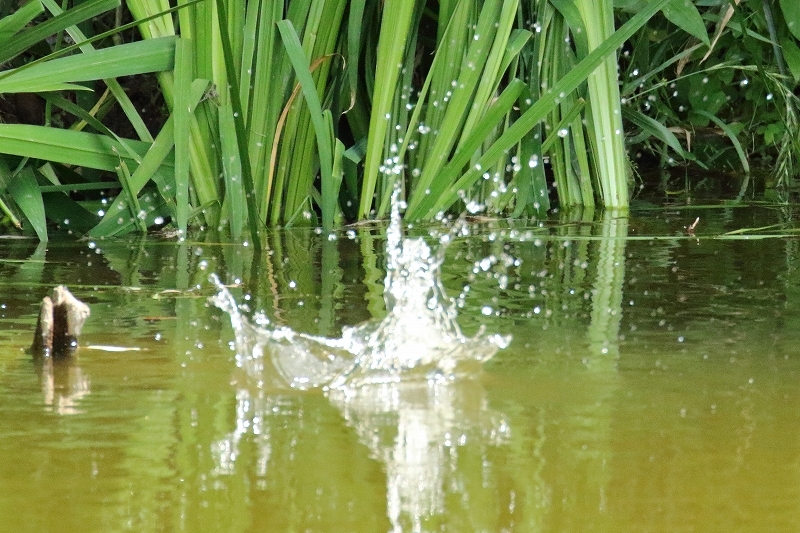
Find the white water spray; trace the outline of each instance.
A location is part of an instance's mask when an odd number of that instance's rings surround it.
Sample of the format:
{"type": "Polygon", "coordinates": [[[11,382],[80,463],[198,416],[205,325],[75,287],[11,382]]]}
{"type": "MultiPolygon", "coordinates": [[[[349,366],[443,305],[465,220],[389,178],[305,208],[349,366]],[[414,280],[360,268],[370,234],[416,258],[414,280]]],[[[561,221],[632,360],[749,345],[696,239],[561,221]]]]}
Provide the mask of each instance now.
{"type": "MultiPolygon", "coordinates": [[[[341,338],[333,339],[296,332],[288,327],[273,328],[265,316],[257,316],[255,325],[242,315],[232,296],[216,276],[212,274],[212,280],[219,289],[212,302],[229,315],[234,331],[238,365],[261,387],[276,373],[283,382],[295,388],[305,389],[317,387],[343,388],[370,384],[399,382],[404,376],[414,375],[428,378],[450,378],[474,368],[508,345],[510,337],[495,334],[487,335],[481,330],[473,337],[465,337],[456,322],[457,310],[445,293],[440,278],[440,267],[443,261],[445,248],[452,234],[444,237],[435,256],[422,238],[412,239],[403,238],[398,193],[396,189],[393,196],[391,222],[387,232],[387,271],[385,282],[386,318],[343,329],[341,338]]],[[[267,385],[280,386],[280,382],[272,381],[267,385]]]]}

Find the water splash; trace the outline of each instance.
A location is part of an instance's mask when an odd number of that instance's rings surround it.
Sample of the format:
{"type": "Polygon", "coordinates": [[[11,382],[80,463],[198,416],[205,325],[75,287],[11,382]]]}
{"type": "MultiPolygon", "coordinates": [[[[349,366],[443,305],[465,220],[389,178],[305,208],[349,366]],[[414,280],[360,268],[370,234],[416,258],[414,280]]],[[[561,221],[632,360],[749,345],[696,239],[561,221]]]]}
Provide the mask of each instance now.
{"type": "Polygon", "coordinates": [[[397,189],[393,196],[391,222],[387,232],[387,272],[384,284],[387,315],[382,319],[343,329],[341,338],[334,339],[304,334],[285,327],[272,327],[266,315],[256,315],[254,325],[241,313],[232,296],[216,276],[211,276],[219,291],[212,299],[214,304],[229,314],[234,331],[238,365],[261,386],[280,386],[282,381],[295,388],[305,389],[324,386],[332,388],[354,387],[359,385],[397,382],[404,376],[414,375],[429,378],[449,378],[476,368],[509,343],[510,337],[484,333],[483,328],[473,337],[465,337],[456,321],[456,307],[446,294],[440,280],[440,268],[444,258],[444,251],[454,234],[464,230],[458,223],[455,231],[442,237],[435,255],[424,240],[403,238],[397,189]]]}

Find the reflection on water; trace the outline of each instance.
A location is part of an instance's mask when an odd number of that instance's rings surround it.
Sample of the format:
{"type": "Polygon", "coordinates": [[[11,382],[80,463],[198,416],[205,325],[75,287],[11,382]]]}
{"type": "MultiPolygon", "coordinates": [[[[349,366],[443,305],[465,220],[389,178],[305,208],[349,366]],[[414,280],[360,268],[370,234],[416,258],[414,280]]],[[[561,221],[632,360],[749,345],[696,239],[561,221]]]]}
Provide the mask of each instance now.
{"type": "MultiPolygon", "coordinates": [[[[434,531],[468,509],[470,501],[479,501],[486,495],[485,470],[464,468],[464,460],[488,467],[492,457],[492,449],[507,444],[510,437],[510,426],[504,416],[488,407],[485,391],[478,381],[466,379],[456,381],[420,379],[371,384],[329,390],[327,397],[367,449],[371,458],[381,463],[385,474],[385,512],[392,532],[411,532],[434,531]],[[452,500],[457,492],[461,501],[452,500]]],[[[273,453],[276,437],[270,430],[270,422],[281,410],[280,397],[239,389],[237,393],[235,429],[210,446],[215,462],[212,476],[233,476],[237,471],[237,462],[242,454],[243,439],[252,441],[253,452],[249,459],[251,466],[238,465],[241,470],[255,469],[254,477],[263,481],[270,478],[268,470],[275,460],[273,453]]],[[[318,449],[323,456],[335,451],[318,449]]]]}
{"type": "Polygon", "coordinates": [[[385,464],[387,511],[393,532],[417,532],[438,530],[441,523],[447,523],[447,512],[472,500],[480,500],[480,494],[474,494],[470,476],[480,477],[481,473],[466,471],[458,465],[463,461],[462,455],[478,454],[480,464],[489,465],[491,448],[505,444],[509,438],[510,427],[504,417],[488,408],[484,390],[477,381],[420,380],[394,383],[367,384],[357,388],[334,390],[328,396],[341,411],[347,423],[354,428],[361,442],[367,446],[372,457],[385,464]],[[454,503],[450,495],[457,486],[462,502],[454,503]]]}
{"type": "Polygon", "coordinates": [[[36,364],[40,380],[44,405],[61,415],[71,415],[80,413],[78,406],[79,402],[86,396],[90,394],[90,380],[82,371],[81,367],[71,358],[55,361],[51,358],[47,358],[36,364]]]}

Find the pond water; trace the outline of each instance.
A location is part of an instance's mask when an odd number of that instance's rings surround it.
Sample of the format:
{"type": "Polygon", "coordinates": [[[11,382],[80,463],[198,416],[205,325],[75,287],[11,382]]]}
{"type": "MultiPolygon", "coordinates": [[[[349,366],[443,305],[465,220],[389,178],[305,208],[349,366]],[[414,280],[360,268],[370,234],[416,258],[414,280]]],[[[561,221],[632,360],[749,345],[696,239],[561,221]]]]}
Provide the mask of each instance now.
{"type": "MultiPolygon", "coordinates": [[[[218,292],[208,276],[217,272],[237,302],[253,312],[262,310],[273,324],[318,337],[339,338],[343,327],[384,319],[385,227],[367,225],[339,232],[335,240],[306,229],[267,233],[268,250],[256,255],[252,247],[219,244],[210,234],[179,243],[158,237],[112,241],[53,240],[45,247],[28,240],[0,238],[0,518],[7,531],[258,531],[262,532],[511,531],[799,531],[800,527],[800,241],[793,236],[798,218],[790,207],[662,208],[629,216],[575,216],[542,224],[476,220],[446,248],[440,279],[449,296],[458,298],[458,324],[466,337],[480,331],[512,336],[510,344],[487,362],[447,380],[424,374],[349,388],[296,390],[265,366],[263,380],[237,358],[230,318],[208,300],[218,292]],[[76,361],[48,370],[36,366],[28,355],[40,299],[59,283],[92,307],[76,361]],[[761,238],[776,228],[789,236],[761,238]],[[729,233],[770,226],[759,233],[729,233]]],[[[426,228],[411,228],[410,235],[429,235],[426,228]]]]}

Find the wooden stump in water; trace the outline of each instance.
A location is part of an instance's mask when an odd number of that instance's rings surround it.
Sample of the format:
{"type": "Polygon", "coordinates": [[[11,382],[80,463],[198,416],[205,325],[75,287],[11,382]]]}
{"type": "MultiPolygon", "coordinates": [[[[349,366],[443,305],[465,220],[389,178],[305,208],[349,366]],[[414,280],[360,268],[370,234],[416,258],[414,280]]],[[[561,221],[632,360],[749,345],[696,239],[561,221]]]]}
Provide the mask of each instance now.
{"type": "Polygon", "coordinates": [[[89,307],[71,294],[65,286],[59,286],[54,288],[51,296],[46,296],[42,302],[31,351],[35,358],[47,357],[62,358],[73,355],[78,346],[78,338],[84,324],[90,313],[89,307]]]}

